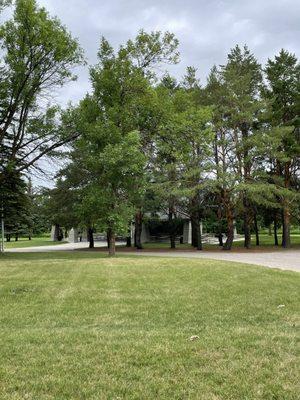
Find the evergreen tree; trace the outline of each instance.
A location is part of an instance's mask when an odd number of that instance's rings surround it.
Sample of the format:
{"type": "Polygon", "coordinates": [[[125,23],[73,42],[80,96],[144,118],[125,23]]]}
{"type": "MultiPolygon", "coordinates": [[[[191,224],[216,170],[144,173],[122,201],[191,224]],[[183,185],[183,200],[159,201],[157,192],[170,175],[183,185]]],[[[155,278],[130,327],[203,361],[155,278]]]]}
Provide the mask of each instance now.
{"type": "Polygon", "coordinates": [[[300,65],[295,55],[283,50],[277,55],[274,60],[269,59],[265,68],[267,84],[264,91],[264,95],[268,102],[267,115],[268,123],[266,131],[266,135],[270,137],[269,143],[272,156],[270,161],[273,179],[273,183],[281,190],[280,202],[282,210],[282,226],[283,230],[282,239],[282,246],[286,248],[290,247],[290,233],[291,211],[299,201],[296,180],[297,182],[299,172],[300,136],[299,132],[300,122],[300,65]]]}

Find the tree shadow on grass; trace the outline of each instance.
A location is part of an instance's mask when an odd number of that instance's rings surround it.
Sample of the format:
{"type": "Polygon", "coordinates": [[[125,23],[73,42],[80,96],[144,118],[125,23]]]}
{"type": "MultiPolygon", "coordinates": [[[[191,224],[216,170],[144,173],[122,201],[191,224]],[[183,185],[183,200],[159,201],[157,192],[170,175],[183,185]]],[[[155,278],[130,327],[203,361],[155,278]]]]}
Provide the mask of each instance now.
{"type": "Polygon", "coordinates": [[[40,261],[45,260],[43,261],[58,259],[64,260],[65,259],[70,260],[93,259],[105,258],[109,256],[104,252],[75,251],[52,251],[50,252],[27,252],[5,253],[0,255],[0,263],[17,260],[19,261],[23,260],[24,261],[32,260],[36,261],[40,261]]]}

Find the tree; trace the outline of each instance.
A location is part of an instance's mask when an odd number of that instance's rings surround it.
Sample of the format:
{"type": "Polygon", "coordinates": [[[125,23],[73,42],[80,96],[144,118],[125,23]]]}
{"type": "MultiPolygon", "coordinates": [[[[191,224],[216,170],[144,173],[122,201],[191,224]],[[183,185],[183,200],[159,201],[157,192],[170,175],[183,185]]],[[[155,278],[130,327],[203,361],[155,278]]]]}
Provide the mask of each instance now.
{"type": "Polygon", "coordinates": [[[210,166],[211,144],[212,139],[210,126],[211,116],[211,111],[209,107],[201,107],[197,99],[198,83],[194,76],[196,70],[189,68],[182,85],[177,85],[171,77],[167,76],[163,79],[162,83],[157,89],[165,111],[165,117],[157,134],[156,144],[157,148],[157,166],[156,185],[162,198],[167,205],[170,229],[171,248],[175,248],[175,237],[178,212],[183,213],[191,218],[193,228],[194,246],[201,251],[202,247],[200,229],[200,204],[207,181],[204,174],[209,173],[210,166]]]}
{"type": "MultiPolygon", "coordinates": [[[[138,132],[131,132],[126,135],[117,137],[112,135],[105,142],[102,148],[97,151],[88,161],[93,177],[91,181],[86,187],[83,194],[83,208],[90,211],[90,215],[93,219],[103,230],[107,232],[109,249],[109,255],[115,256],[115,238],[117,233],[122,233],[126,235],[129,221],[131,220],[135,209],[135,198],[138,190],[142,190],[141,182],[145,160],[141,149],[140,140],[138,132]]],[[[90,151],[88,147],[92,146],[94,142],[80,144],[86,153],[90,151]]]]}
{"type": "Polygon", "coordinates": [[[49,232],[51,228],[51,218],[49,218],[49,213],[47,209],[47,204],[49,196],[48,191],[42,188],[34,188],[29,182],[28,193],[30,201],[30,235],[37,235],[44,234],[49,232]]]}
{"type": "Polygon", "coordinates": [[[16,0],[13,17],[2,25],[0,29],[0,42],[3,52],[3,59],[1,65],[0,92],[0,159],[1,163],[0,176],[0,184],[5,169],[13,167],[18,172],[22,172],[35,165],[43,157],[76,137],[76,133],[59,124],[59,108],[50,106],[45,110],[40,105],[42,99],[57,88],[62,86],[68,81],[74,78],[72,71],[73,67],[83,62],[82,52],[76,40],[74,40],[57,18],[50,17],[44,8],[39,8],[35,0],[16,0]]]}
{"type": "Polygon", "coordinates": [[[22,178],[20,174],[11,169],[12,170],[6,170],[3,177],[0,195],[0,206],[3,213],[7,241],[10,241],[12,234],[15,234],[16,240],[18,240],[19,233],[26,231],[29,233],[30,224],[29,220],[30,206],[30,200],[27,194],[27,187],[26,183],[22,178]]]}
{"type": "Polygon", "coordinates": [[[55,226],[56,231],[55,236],[60,240],[64,239],[63,238],[62,226],[65,228],[65,237],[67,231],[73,227],[79,225],[79,220],[78,216],[76,212],[76,207],[78,203],[78,190],[71,190],[68,181],[59,177],[56,182],[56,186],[52,189],[44,189],[43,193],[44,197],[43,208],[45,215],[46,213],[47,219],[51,225],[55,226]]]}
{"type": "Polygon", "coordinates": [[[129,52],[122,46],[116,55],[108,42],[103,37],[98,55],[99,61],[97,65],[91,69],[91,77],[93,88],[92,94],[87,96],[75,111],[76,130],[82,134],[74,145],[71,157],[82,167],[80,184],[82,199],[82,206],[84,213],[88,213],[92,221],[108,231],[110,254],[115,255],[115,237],[117,232],[126,232],[134,210],[135,206],[142,194],[144,186],[145,159],[142,151],[140,135],[137,129],[141,120],[141,106],[151,94],[149,79],[141,68],[132,63],[129,52]]]}
{"type": "Polygon", "coordinates": [[[299,130],[300,124],[299,120],[300,108],[300,65],[297,60],[296,56],[282,49],[278,56],[273,60],[269,59],[265,68],[267,83],[263,93],[268,102],[267,115],[268,123],[266,133],[270,140],[270,146],[272,157],[270,161],[273,179],[272,183],[276,185],[281,190],[282,224],[283,228],[282,241],[282,246],[286,248],[290,247],[290,229],[291,211],[292,205],[299,201],[296,189],[296,182],[298,178],[299,168],[300,140],[299,130]]]}
{"type": "MultiPolygon", "coordinates": [[[[148,33],[143,30],[141,30],[135,39],[127,41],[126,49],[133,65],[136,66],[143,75],[148,77],[151,82],[157,81],[155,70],[164,64],[175,64],[179,62],[179,56],[178,47],[179,43],[174,34],[167,32],[163,33],[158,31],[148,33]]],[[[156,98],[156,93],[152,90],[150,96],[144,97],[137,109],[139,117],[136,128],[140,133],[143,152],[148,161],[146,167],[148,175],[151,175],[151,169],[153,164],[154,140],[156,133],[163,115],[160,99],[156,98]]],[[[135,217],[135,245],[138,249],[142,249],[141,237],[143,218],[143,214],[145,198],[140,198],[135,217]]]]}
{"type": "Polygon", "coordinates": [[[0,0],[0,12],[6,7],[10,5],[12,1],[13,0],[0,0]]]}
{"type": "Polygon", "coordinates": [[[238,179],[235,168],[234,145],[234,141],[232,137],[232,132],[229,125],[229,116],[227,111],[226,100],[227,92],[225,84],[219,70],[214,65],[208,78],[208,82],[203,94],[202,99],[203,104],[207,104],[211,106],[213,110],[213,116],[212,120],[214,135],[213,147],[214,155],[214,178],[212,187],[212,191],[218,203],[218,208],[217,212],[219,225],[219,235],[221,235],[222,225],[222,218],[226,218],[227,230],[227,237],[226,241],[223,245],[223,250],[230,250],[234,239],[234,226],[236,215],[238,195],[237,187],[238,179]]]}
{"type": "Polygon", "coordinates": [[[241,187],[241,191],[244,225],[244,233],[245,237],[244,246],[249,249],[251,242],[251,232],[250,227],[251,223],[252,205],[247,192],[248,186],[255,184],[252,178],[253,160],[253,140],[255,132],[256,123],[261,107],[261,103],[259,97],[259,92],[262,81],[261,67],[253,55],[245,45],[243,50],[237,45],[229,54],[227,64],[221,68],[221,76],[224,82],[226,92],[225,103],[227,118],[227,129],[229,129],[234,143],[235,170],[238,182],[242,183],[241,187]]]}
{"type": "MultiPolygon", "coordinates": [[[[261,108],[261,102],[259,96],[259,91],[262,80],[261,68],[253,55],[246,46],[242,49],[237,45],[229,54],[226,65],[222,66],[218,70],[215,66],[211,72],[206,89],[206,101],[214,107],[215,146],[214,144],[216,178],[215,187],[218,192],[228,224],[227,240],[224,249],[230,249],[232,245],[234,228],[234,220],[236,216],[236,210],[243,213],[245,240],[244,245],[249,249],[251,241],[251,234],[250,227],[253,217],[253,206],[249,195],[253,190],[255,182],[253,178],[255,138],[257,122],[261,108]]],[[[221,222],[221,209],[218,216],[221,222]]]]}

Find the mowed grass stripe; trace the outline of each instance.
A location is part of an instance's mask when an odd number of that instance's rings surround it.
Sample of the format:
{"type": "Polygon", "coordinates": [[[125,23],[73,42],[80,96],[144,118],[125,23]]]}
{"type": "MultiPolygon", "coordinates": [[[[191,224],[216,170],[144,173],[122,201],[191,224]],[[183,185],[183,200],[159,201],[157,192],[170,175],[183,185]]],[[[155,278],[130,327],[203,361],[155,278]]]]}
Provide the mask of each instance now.
{"type": "Polygon", "coordinates": [[[0,387],[1,399],[225,399],[299,399],[298,375],[299,369],[298,353],[299,299],[299,274],[227,262],[204,260],[120,257],[111,259],[97,253],[73,252],[74,253],[10,254],[0,258],[0,387]],[[200,337],[194,341],[188,340],[193,334],[200,337]]]}

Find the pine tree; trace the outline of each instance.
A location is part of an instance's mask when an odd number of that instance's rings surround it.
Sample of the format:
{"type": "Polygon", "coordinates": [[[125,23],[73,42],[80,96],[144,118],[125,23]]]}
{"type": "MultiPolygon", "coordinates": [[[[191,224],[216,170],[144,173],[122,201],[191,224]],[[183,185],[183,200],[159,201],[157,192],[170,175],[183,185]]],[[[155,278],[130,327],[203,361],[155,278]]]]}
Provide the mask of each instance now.
{"type": "Polygon", "coordinates": [[[267,114],[268,126],[266,133],[270,137],[272,158],[273,182],[281,191],[282,227],[283,225],[282,246],[286,248],[290,247],[290,232],[291,212],[293,205],[299,200],[297,195],[296,184],[297,178],[299,171],[300,137],[299,133],[300,119],[300,65],[295,55],[294,55],[282,49],[277,57],[276,55],[274,60],[269,59],[266,66],[265,70],[267,81],[267,85],[264,90],[264,95],[268,102],[267,114]]]}

